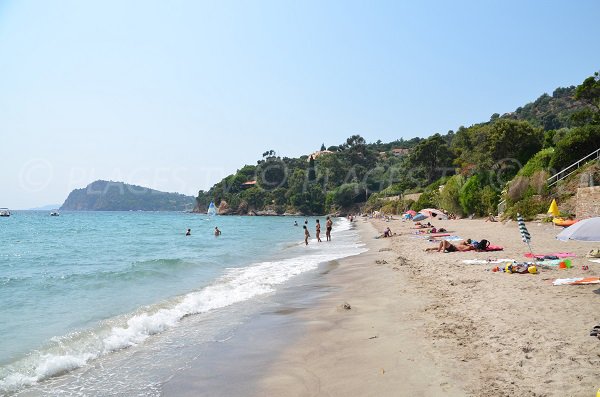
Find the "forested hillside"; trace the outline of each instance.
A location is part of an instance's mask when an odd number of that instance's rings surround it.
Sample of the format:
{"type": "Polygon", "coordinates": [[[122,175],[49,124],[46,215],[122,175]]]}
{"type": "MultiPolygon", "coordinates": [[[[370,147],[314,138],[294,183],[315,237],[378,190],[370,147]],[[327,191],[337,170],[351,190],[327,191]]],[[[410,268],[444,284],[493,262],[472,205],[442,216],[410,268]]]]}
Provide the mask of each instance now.
{"type": "Polygon", "coordinates": [[[297,158],[279,157],[274,150],[266,151],[256,165],[247,165],[213,186],[209,191],[200,191],[196,201],[196,210],[203,212],[212,200],[218,205],[222,214],[248,214],[264,212],[272,214],[295,213],[309,214],[344,213],[349,211],[379,209],[392,213],[398,213],[408,208],[419,209],[430,206],[441,207],[460,216],[469,214],[482,215],[495,211],[500,200],[507,200],[509,212],[518,210],[527,215],[538,211],[543,201],[539,198],[549,194],[545,181],[548,175],[600,147],[600,84],[597,72],[577,87],[557,88],[551,96],[546,94],[508,114],[494,114],[488,121],[425,138],[401,139],[387,143],[380,142],[368,143],[359,135],[353,135],[341,144],[327,147],[323,144],[313,152],[297,158]],[[416,202],[404,199],[406,193],[422,193],[416,202]],[[389,196],[400,197],[394,201],[387,200],[389,196]]]}

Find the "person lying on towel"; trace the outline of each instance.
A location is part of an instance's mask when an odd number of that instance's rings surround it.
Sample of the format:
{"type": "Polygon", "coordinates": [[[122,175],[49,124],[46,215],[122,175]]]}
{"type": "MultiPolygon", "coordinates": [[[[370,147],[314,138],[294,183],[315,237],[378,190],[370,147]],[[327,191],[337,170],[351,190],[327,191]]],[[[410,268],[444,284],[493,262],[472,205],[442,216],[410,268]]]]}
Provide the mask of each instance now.
{"type": "Polygon", "coordinates": [[[476,249],[472,246],[470,239],[453,244],[446,240],[441,241],[437,248],[428,248],[424,251],[433,251],[450,253],[451,252],[458,252],[456,251],[462,252],[474,250],[476,249]]]}

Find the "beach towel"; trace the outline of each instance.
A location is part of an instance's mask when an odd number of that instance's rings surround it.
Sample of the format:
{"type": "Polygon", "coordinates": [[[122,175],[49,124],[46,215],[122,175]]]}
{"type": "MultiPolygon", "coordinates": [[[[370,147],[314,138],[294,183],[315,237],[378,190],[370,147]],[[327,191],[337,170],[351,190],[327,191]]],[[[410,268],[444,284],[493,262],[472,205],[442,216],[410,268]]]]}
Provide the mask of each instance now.
{"type": "Polygon", "coordinates": [[[443,239],[444,240],[450,241],[454,241],[465,240],[462,237],[458,236],[449,236],[443,239]]]}
{"type": "Polygon", "coordinates": [[[427,237],[431,238],[442,237],[450,236],[450,234],[448,233],[438,233],[434,234],[429,234],[427,237]]]}
{"type": "Polygon", "coordinates": [[[532,258],[543,258],[554,259],[559,258],[576,257],[576,254],[572,253],[562,252],[558,252],[560,253],[542,254],[537,254],[527,253],[526,252],[525,257],[532,258]]]}
{"type": "Polygon", "coordinates": [[[489,260],[477,259],[473,259],[471,260],[463,260],[462,262],[466,264],[495,264],[508,263],[508,262],[512,263],[516,262],[512,259],[499,259],[489,260]]]}
{"type": "Polygon", "coordinates": [[[499,246],[493,245],[488,245],[485,251],[502,251],[503,249],[504,248],[499,246]]]}
{"type": "Polygon", "coordinates": [[[600,278],[598,277],[590,277],[586,278],[573,278],[557,279],[553,281],[553,285],[557,286],[560,285],[579,285],[596,284],[600,284],[600,278]]]}

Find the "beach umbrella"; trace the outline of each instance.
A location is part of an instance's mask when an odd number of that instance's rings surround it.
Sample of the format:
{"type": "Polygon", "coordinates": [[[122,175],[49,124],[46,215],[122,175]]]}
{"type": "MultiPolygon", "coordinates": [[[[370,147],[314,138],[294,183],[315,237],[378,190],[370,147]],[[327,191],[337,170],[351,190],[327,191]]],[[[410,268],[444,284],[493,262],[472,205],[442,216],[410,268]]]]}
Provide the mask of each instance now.
{"type": "Polygon", "coordinates": [[[553,217],[558,217],[559,215],[559,210],[555,199],[553,199],[549,208],[547,212],[553,215],[553,217]]]}
{"type": "Polygon", "coordinates": [[[433,218],[446,219],[447,219],[447,217],[441,210],[433,208],[427,208],[422,210],[418,212],[433,218]]]}
{"type": "Polygon", "coordinates": [[[429,217],[428,216],[421,213],[420,213],[416,215],[411,219],[416,222],[416,221],[420,221],[425,219],[429,217]]]}
{"type": "Polygon", "coordinates": [[[562,241],[573,240],[593,242],[600,242],[600,217],[595,217],[582,220],[562,230],[556,237],[557,239],[562,241]]]}
{"type": "Polygon", "coordinates": [[[530,245],[530,242],[531,238],[529,233],[525,225],[525,223],[522,217],[518,212],[517,214],[517,221],[519,229],[523,242],[525,242],[528,246],[531,254],[532,252],[530,245]]]}

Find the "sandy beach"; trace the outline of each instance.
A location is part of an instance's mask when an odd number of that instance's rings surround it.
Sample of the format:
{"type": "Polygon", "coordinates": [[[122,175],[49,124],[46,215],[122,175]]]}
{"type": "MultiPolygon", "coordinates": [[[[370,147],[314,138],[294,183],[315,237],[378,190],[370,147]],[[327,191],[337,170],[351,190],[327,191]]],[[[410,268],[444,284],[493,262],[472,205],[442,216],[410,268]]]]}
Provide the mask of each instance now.
{"type": "Polygon", "coordinates": [[[554,236],[561,230],[549,224],[527,223],[535,253],[572,252],[578,255],[570,269],[540,268],[538,274],[512,274],[490,271],[496,264],[464,264],[462,260],[508,258],[523,261],[527,247],[521,240],[516,222],[488,223],[481,220],[434,221],[435,226],[445,228],[453,235],[479,240],[484,238],[505,249],[498,252],[427,253],[423,250],[437,244],[415,235],[412,222],[357,219],[356,224],[369,251],[359,256],[345,259],[336,267],[322,276],[321,283],[329,286],[328,292],[316,304],[292,314],[304,331],[266,366],[254,394],[260,396],[593,396],[600,385],[600,340],[589,335],[592,327],[600,323],[600,289],[598,285],[552,286],[555,278],[600,276],[600,264],[590,262],[583,256],[597,244],[557,241],[554,236]],[[394,237],[375,239],[388,225],[394,233],[394,237]]]}

